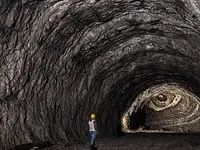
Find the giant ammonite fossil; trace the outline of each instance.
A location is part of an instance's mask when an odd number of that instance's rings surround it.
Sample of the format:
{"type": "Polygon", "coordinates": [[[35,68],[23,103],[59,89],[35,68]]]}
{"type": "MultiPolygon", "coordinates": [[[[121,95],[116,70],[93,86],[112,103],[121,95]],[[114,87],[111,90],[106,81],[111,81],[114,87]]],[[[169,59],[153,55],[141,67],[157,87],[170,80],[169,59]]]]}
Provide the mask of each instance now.
{"type": "Polygon", "coordinates": [[[162,85],[157,85],[149,88],[137,96],[137,97],[133,102],[130,108],[126,111],[122,117],[122,130],[125,132],[200,132],[200,99],[195,95],[184,88],[176,84],[160,84],[162,85]],[[142,115],[138,116],[137,115],[136,124],[142,117],[144,121],[142,125],[142,130],[131,130],[131,116],[137,113],[142,110],[143,111],[142,115]]]}

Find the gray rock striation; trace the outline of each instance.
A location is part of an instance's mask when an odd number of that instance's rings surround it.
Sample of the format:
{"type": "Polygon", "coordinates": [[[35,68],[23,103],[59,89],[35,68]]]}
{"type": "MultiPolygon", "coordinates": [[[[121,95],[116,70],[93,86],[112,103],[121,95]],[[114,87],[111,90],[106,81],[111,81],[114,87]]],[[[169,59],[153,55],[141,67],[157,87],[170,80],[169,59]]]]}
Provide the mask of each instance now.
{"type": "Polygon", "coordinates": [[[93,112],[97,114],[98,127],[102,135],[116,134],[116,128],[121,122],[121,117],[127,108],[129,108],[138,94],[153,85],[169,82],[174,82],[186,88],[199,97],[200,77],[200,31],[199,2],[194,0],[127,0],[101,0],[95,1],[73,0],[0,0],[0,7],[0,125],[0,146],[8,148],[20,144],[41,141],[67,141],[84,140],[88,130],[88,115],[93,112]]]}

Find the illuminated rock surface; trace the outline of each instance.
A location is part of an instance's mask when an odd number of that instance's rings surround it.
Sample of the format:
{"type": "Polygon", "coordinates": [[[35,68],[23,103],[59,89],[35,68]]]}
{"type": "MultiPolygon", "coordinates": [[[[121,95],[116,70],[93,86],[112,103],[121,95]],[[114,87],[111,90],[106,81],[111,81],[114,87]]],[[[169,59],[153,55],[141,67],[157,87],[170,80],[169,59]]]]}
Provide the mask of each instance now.
{"type": "MultiPolygon", "coordinates": [[[[96,113],[100,136],[118,134],[122,116],[133,103],[138,95],[150,87],[158,84],[173,82],[196,96],[198,101],[200,85],[200,17],[199,2],[194,0],[150,0],[146,1],[124,0],[55,0],[20,0],[16,1],[10,0],[0,0],[0,125],[0,145],[7,148],[21,144],[45,141],[57,141],[61,142],[84,141],[88,134],[88,117],[91,112],[96,113]]],[[[158,123],[151,121],[157,114],[150,112],[146,123],[153,128],[163,129],[165,120],[161,121],[156,116],[158,123]]],[[[182,104],[191,103],[191,110],[197,110],[196,100],[188,97],[182,104]]],[[[185,131],[192,131],[193,125],[186,122],[185,131]]],[[[186,117],[193,113],[181,110],[186,117]]],[[[179,130],[179,127],[170,126],[170,130],[179,130]]],[[[168,116],[167,112],[162,115],[173,118],[175,114],[168,116]]],[[[200,131],[195,123],[195,132],[200,131]]],[[[140,108],[139,103],[135,107],[140,108]]],[[[195,113],[197,118],[199,113],[195,113]]]]}
{"type": "Polygon", "coordinates": [[[199,125],[200,125],[200,108],[199,98],[193,94],[177,85],[172,83],[171,84],[162,84],[153,86],[149,88],[140,94],[138,96],[135,100],[131,106],[126,112],[123,117],[124,123],[122,121],[123,131],[128,132],[153,132],[176,133],[189,132],[198,133],[200,129],[199,125]],[[141,131],[141,127],[145,129],[141,131]]]}

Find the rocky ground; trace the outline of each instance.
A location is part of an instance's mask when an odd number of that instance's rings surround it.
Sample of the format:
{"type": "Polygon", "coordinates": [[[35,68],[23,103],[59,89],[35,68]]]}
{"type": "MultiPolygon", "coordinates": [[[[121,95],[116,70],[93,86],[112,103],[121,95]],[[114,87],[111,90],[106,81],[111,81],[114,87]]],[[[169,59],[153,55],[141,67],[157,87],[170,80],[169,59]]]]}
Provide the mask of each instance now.
{"type": "MultiPolygon", "coordinates": [[[[159,150],[168,149],[166,150],[177,149],[183,150],[194,149],[199,150],[200,148],[200,134],[144,134],[138,133],[140,134],[135,134],[127,135],[120,137],[112,137],[108,138],[100,139],[97,138],[97,145],[99,150],[148,150],[150,149],[155,150],[159,150]]],[[[79,144],[78,145],[70,146],[55,146],[49,149],[54,150],[72,150],[89,149],[89,145],[79,144]]]]}
{"type": "MultiPolygon", "coordinates": [[[[102,139],[97,139],[97,145],[99,148],[99,150],[148,150],[150,149],[155,150],[159,150],[168,149],[166,150],[177,149],[183,150],[194,149],[199,150],[200,148],[200,134],[151,134],[134,134],[130,135],[126,135],[119,138],[115,137],[102,139]]],[[[85,145],[80,145],[76,146],[73,146],[64,148],[67,150],[70,149],[78,149],[76,150],[83,149],[89,149],[89,147],[85,145]]]]}
{"type": "MultiPolygon", "coordinates": [[[[97,145],[99,150],[172,150],[170,149],[177,150],[199,150],[200,148],[200,134],[162,134],[142,133],[138,133],[134,134],[129,134],[119,137],[115,137],[97,138],[96,145],[97,145]]],[[[59,144],[51,146],[52,147],[45,148],[40,147],[40,149],[45,150],[84,150],[89,149],[89,146],[86,142],[85,144],[81,143],[73,144],[67,143],[69,144],[59,144]]],[[[21,146],[21,150],[23,149],[21,146]]]]}

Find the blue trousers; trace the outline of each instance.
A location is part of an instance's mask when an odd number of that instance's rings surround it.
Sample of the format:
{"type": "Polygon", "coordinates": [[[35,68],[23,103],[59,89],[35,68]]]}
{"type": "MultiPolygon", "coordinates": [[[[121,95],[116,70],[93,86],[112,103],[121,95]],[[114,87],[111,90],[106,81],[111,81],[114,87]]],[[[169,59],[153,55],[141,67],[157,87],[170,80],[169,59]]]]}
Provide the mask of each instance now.
{"type": "Polygon", "coordinates": [[[90,145],[94,145],[95,144],[96,132],[94,131],[90,131],[90,145]]]}

